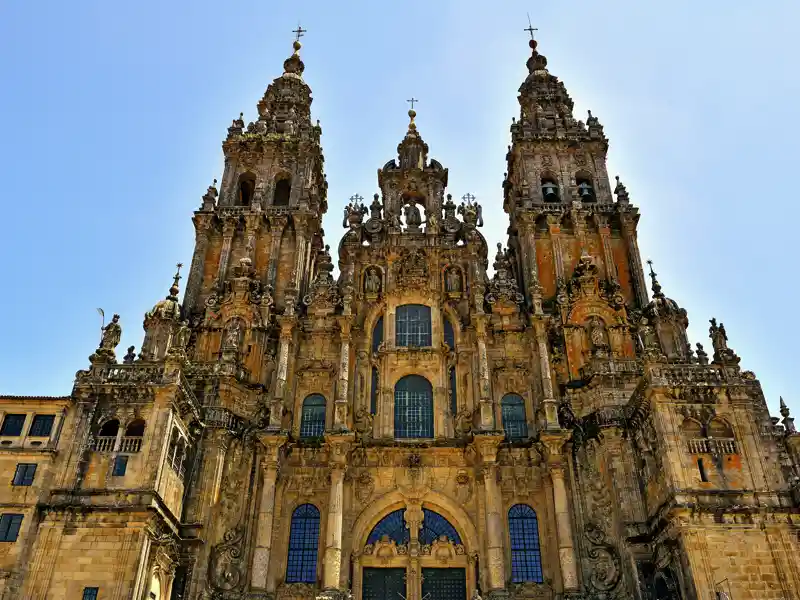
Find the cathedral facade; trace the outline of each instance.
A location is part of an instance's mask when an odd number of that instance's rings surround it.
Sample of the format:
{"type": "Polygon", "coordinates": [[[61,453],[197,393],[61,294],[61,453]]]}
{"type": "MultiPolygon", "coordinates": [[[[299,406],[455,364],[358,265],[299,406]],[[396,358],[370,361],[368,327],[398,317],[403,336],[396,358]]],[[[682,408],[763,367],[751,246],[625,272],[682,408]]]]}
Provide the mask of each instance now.
{"type": "Polygon", "coordinates": [[[123,320],[115,314],[68,397],[0,397],[0,495],[0,583],[3,599],[164,600],[345,600],[589,599],[602,600],[797,600],[800,596],[800,440],[786,406],[771,418],[756,375],[741,368],[722,324],[710,319],[710,351],[687,340],[688,313],[664,294],[654,271],[643,266],[637,243],[638,212],[620,178],[610,182],[606,167],[608,141],[597,117],[577,120],[567,91],[532,40],[527,77],[519,89],[520,117],[513,122],[502,196],[509,223],[506,247],[491,248],[481,233],[483,208],[470,194],[456,201],[447,192],[448,170],[428,153],[413,112],[396,156],[377,170],[379,193],[366,203],[355,195],[343,213],[344,235],[335,251],[326,244],[320,222],[328,207],[320,124],[311,120],[311,98],[297,41],[281,75],[268,86],[253,123],[235,118],[224,142],[223,179],[209,188],[193,218],[197,238],[190,267],[145,317],[141,350],[118,351],[123,320]]]}

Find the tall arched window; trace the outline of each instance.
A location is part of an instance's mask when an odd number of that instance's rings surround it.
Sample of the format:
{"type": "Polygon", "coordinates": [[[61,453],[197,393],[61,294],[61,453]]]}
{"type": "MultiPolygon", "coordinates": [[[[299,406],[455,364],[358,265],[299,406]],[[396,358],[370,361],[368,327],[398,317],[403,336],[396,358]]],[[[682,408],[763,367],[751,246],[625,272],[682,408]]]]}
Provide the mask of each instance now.
{"type": "Polygon", "coordinates": [[[379,389],[379,373],[377,367],[372,367],[371,376],[370,404],[370,413],[374,415],[377,414],[377,402],[379,389]]]}
{"type": "Polygon", "coordinates": [[[409,304],[397,307],[396,318],[396,345],[402,347],[428,347],[432,345],[431,338],[431,310],[429,306],[409,304]]]}
{"type": "Polygon", "coordinates": [[[449,381],[450,409],[452,415],[456,415],[458,411],[457,386],[456,372],[455,367],[449,367],[449,381]]]}
{"type": "Polygon", "coordinates": [[[544,202],[559,202],[559,190],[555,178],[548,175],[541,178],[541,189],[544,202]]]}
{"type": "Polygon", "coordinates": [[[237,199],[236,204],[239,206],[250,206],[254,196],[256,180],[255,176],[251,173],[243,173],[239,178],[237,199]]]}
{"type": "Polygon", "coordinates": [[[305,504],[297,507],[292,515],[290,533],[286,575],[285,579],[286,583],[316,583],[316,578],[320,516],[319,510],[313,504],[305,504]]]}
{"type": "Polygon", "coordinates": [[[377,320],[373,328],[372,337],[372,352],[377,353],[380,345],[383,341],[384,337],[384,333],[383,316],[380,316],[377,320]]]}
{"type": "Polygon", "coordinates": [[[300,438],[310,438],[319,437],[323,435],[325,428],[325,398],[319,394],[314,394],[307,397],[303,402],[301,418],[300,433],[300,438]]]}
{"type": "Polygon", "coordinates": [[[444,341],[452,351],[455,349],[455,336],[453,327],[451,322],[449,318],[444,317],[444,341]]]}
{"type": "Polygon", "coordinates": [[[379,541],[385,536],[399,545],[406,544],[410,541],[410,533],[405,524],[404,517],[404,509],[398,509],[388,514],[379,521],[374,527],[370,533],[367,540],[367,544],[374,544],[379,541]]]}
{"type": "Polygon", "coordinates": [[[576,176],[576,182],[578,190],[578,196],[582,202],[594,202],[596,198],[591,178],[587,176],[576,176]]]}
{"type": "Polygon", "coordinates": [[[281,178],[275,182],[273,198],[273,206],[288,206],[291,192],[291,181],[287,178],[281,178]]]}
{"type": "Polygon", "coordinates": [[[399,380],[395,387],[395,408],[394,412],[395,424],[395,438],[433,438],[433,397],[431,384],[423,377],[416,375],[408,375],[399,380]]]}
{"type": "Polygon", "coordinates": [[[450,522],[443,516],[431,510],[423,508],[423,524],[419,536],[420,543],[425,544],[431,544],[442,536],[444,536],[453,543],[459,545],[462,543],[459,534],[450,522]]]}
{"type": "Polygon", "coordinates": [[[529,506],[522,504],[518,504],[511,507],[508,513],[508,521],[511,545],[512,573],[512,579],[513,583],[531,582],[542,583],[543,579],[537,517],[535,511],[529,506]]]}
{"type": "Polygon", "coordinates": [[[502,425],[507,437],[512,440],[516,440],[523,439],[528,437],[528,431],[525,410],[524,401],[522,397],[516,394],[506,394],[501,401],[502,425]]]}

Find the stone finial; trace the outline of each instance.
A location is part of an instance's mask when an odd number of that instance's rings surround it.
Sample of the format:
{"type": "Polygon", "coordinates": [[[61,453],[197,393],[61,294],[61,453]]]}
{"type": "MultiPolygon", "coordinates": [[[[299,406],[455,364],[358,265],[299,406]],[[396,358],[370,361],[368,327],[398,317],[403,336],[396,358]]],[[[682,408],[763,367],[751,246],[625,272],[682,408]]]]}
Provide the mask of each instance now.
{"type": "Polygon", "coordinates": [[[649,272],[651,279],[652,285],[651,285],[654,296],[658,297],[663,296],[662,289],[657,279],[657,273],[654,272],[653,267],[653,260],[646,260],[649,267],[649,272]]]}
{"type": "Polygon", "coordinates": [[[696,351],[698,363],[701,365],[708,365],[709,360],[708,359],[708,355],[705,351],[702,344],[698,342],[696,345],[696,351]]]}
{"type": "Polygon", "coordinates": [[[780,413],[783,417],[782,422],[784,426],[785,430],[787,434],[793,434],[797,433],[794,423],[794,418],[790,417],[790,411],[784,400],[781,395],[780,400],[780,413]]]}
{"type": "Polygon", "coordinates": [[[618,174],[615,178],[617,183],[615,187],[614,192],[617,198],[617,202],[623,204],[629,204],[629,195],[626,187],[621,181],[618,174]]]}
{"type": "Polygon", "coordinates": [[[217,181],[216,177],[213,181],[212,185],[208,187],[206,194],[202,198],[203,202],[201,208],[202,211],[211,211],[215,208],[218,195],[217,185],[217,181]]]}

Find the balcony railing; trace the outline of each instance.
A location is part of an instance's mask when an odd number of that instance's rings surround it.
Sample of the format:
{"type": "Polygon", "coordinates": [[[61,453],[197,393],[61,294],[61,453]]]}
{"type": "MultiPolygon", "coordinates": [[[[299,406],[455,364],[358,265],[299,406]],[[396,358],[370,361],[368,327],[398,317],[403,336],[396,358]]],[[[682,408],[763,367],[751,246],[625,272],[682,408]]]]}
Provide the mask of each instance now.
{"type": "MultiPolygon", "coordinates": [[[[115,451],[124,453],[138,453],[141,449],[143,438],[138,436],[121,437],[119,448],[115,451]]],[[[100,436],[95,439],[94,449],[99,452],[114,452],[117,438],[116,436],[100,436]]]]}
{"type": "Polygon", "coordinates": [[[99,452],[110,452],[114,450],[116,440],[116,436],[103,436],[101,437],[97,437],[95,441],[95,450],[99,452]]]}
{"type": "Polygon", "coordinates": [[[693,454],[737,454],[736,447],[735,438],[697,438],[688,440],[689,451],[693,454]]]}

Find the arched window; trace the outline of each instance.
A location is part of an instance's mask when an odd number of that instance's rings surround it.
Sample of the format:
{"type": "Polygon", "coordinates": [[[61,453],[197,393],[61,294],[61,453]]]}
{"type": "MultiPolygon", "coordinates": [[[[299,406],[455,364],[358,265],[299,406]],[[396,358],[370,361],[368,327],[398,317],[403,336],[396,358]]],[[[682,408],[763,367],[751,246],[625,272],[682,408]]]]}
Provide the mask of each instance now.
{"type": "Polygon", "coordinates": [[[512,582],[516,583],[531,582],[542,583],[543,579],[537,517],[535,511],[529,506],[522,504],[518,504],[511,507],[508,513],[508,521],[511,545],[512,571],[512,582]]]}
{"type": "Polygon", "coordinates": [[[250,206],[254,196],[256,180],[254,175],[251,173],[244,173],[239,177],[237,200],[236,204],[239,206],[250,206]]]}
{"type": "Polygon", "coordinates": [[[285,583],[315,583],[316,579],[320,514],[318,509],[313,504],[305,504],[297,507],[292,515],[289,542],[285,583]]]}
{"type": "Polygon", "coordinates": [[[457,390],[457,385],[456,372],[455,367],[450,367],[449,372],[449,379],[450,409],[452,415],[456,415],[458,411],[457,390]]]}
{"type": "Polygon", "coordinates": [[[116,419],[112,419],[104,423],[101,427],[98,434],[99,437],[114,437],[118,434],[120,422],[116,419]]]}
{"type": "Polygon", "coordinates": [[[441,515],[431,510],[423,508],[423,524],[419,536],[420,543],[425,544],[431,544],[437,539],[443,536],[455,544],[461,545],[461,538],[450,522],[441,515]]]}
{"type": "Polygon", "coordinates": [[[453,327],[451,322],[449,318],[444,317],[444,341],[452,351],[455,349],[455,336],[453,327]]]}
{"type": "Polygon", "coordinates": [[[325,398],[319,394],[314,394],[307,397],[303,402],[301,418],[300,433],[300,438],[313,438],[322,436],[325,429],[325,398]]]}
{"type": "Polygon", "coordinates": [[[585,176],[578,176],[576,179],[579,199],[583,202],[594,202],[596,198],[591,179],[585,176]]]}
{"type": "Polygon", "coordinates": [[[528,431],[525,410],[524,401],[522,397],[516,394],[506,394],[501,401],[502,425],[507,437],[511,440],[516,440],[523,439],[528,437],[528,431]]]}
{"type": "Polygon", "coordinates": [[[95,441],[95,450],[102,452],[109,452],[115,450],[116,442],[120,426],[118,419],[112,419],[107,421],[101,426],[95,441]]]}
{"type": "Polygon", "coordinates": [[[379,389],[379,373],[377,367],[372,367],[371,378],[370,405],[370,411],[372,415],[377,414],[377,402],[379,389]]]}
{"type": "Polygon", "coordinates": [[[429,306],[409,304],[397,307],[396,318],[396,345],[402,347],[428,347],[432,345],[431,338],[431,310],[429,306]]]}
{"type": "Polygon", "coordinates": [[[379,541],[385,536],[399,545],[406,544],[410,541],[410,533],[405,524],[404,517],[404,509],[398,509],[388,514],[379,521],[374,527],[370,533],[367,540],[367,544],[374,544],[379,541]]]}
{"type": "Polygon", "coordinates": [[[291,181],[287,178],[280,178],[275,183],[273,201],[273,206],[288,206],[291,192],[291,181]]]}
{"type": "Polygon", "coordinates": [[[374,326],[372,336],[372,352],[377,353],[380,345],[383,341],[384,337],[384,333],[383,316],[380,316],[377,320],[374,326]]]}
{"type": "Polygon", "coordinates": [[[143,437],[145,426],[145,421],[141,419],[136,419],[128,424],[125,431],[125,437],[143,437]]]}
{"type": "Polygon", "coordinates": [[[123,439],[122,437],[118,451],[123,452],[139,452],[141,448],[145,427],[145,421],[141,419],[135,419],[128,424],[125,430],[123,439]]]}
{"type": "Polygon", "coordinates": [[[408,375],[398,381],[395,387],[395,408],[394,412],[395,424],[395,438],[433,438],[433,397],[431,384],[423,377],[416,375],[408,375]]]}
{"type": "Polygon", "coordinates": [[[541,181],[541,188],[543,200],[546,202],[560,202],[558,186],[555,179],[550,176],[544,176],[541,181]]]}

